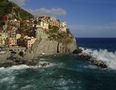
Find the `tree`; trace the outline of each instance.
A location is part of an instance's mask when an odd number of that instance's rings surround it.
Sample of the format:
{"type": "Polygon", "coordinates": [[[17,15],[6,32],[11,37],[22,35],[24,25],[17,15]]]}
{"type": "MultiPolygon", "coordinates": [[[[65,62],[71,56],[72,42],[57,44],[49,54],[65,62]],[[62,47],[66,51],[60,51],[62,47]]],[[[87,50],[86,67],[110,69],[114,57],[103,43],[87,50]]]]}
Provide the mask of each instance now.
{"type": "Polygon", "coordinates": [[[55,33],[58,32],[59,28],[60,27],[54,26],[49,25],[49,28],[51,33],[55,33]]]}

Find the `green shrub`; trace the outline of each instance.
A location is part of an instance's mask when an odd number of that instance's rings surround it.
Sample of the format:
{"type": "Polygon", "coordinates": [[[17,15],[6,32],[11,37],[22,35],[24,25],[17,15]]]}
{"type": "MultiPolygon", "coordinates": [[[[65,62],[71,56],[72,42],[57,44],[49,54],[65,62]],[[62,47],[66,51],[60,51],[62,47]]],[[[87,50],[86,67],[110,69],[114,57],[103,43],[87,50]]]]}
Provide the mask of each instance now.
{"type": "Polygon", "coordinates": [[[19,6],[12,2],[10,2],[7,0],[0,0],[0,16],[8,15],[8,14],[12,12],[13,9],[18,19],[20,15],[20,18],[24,19],[28,19],[33,17],[31,14],[24,10],[19,7],[19,6]]]}
{"type": "Polygon", "coordinates": [[[51,33],[55,33],[58,32],[59,28],[60,27],[54,26],[49,25],[49,28],[51,33]]]}

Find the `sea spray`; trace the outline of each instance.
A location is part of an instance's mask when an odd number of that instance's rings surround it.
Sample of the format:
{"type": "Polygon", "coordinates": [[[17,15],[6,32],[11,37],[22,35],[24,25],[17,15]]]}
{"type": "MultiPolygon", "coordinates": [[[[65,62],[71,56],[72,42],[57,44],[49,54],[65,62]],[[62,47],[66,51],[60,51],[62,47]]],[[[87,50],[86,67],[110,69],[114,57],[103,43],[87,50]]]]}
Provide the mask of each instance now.
{"type": "MultiPolygon", "coordinates": [[[[21,70],[28,69],[32,69],[45,68],[52,67],[58,65],[55,63],[51,63],[47,61],[39,61],[38,65],[33,66],[29,66],[24,64],[20,65],[15,65],[11,67],[6,67],[8,68],[2,67],[0,68],[0,72],[1,72],[5,71],[3,72],[10,72],[8,73],[12,72],[11,73],[15,70],[18,70],[16,71],[21,70]]],[[[60,66],[59,64],[58,66],[60,66]]]]}
{"type": "Polygon", "coordinates": [[[116,69],[116,51],[114,52],[110,52],[106,49],[98,49],[100,50],[88,49],[89,48],[86,49],[81,47],[81,48],[83,51],[83,53],[90,55],[94,58],[99,61],[102,61],[107,64],[108,68],[115,69],[116,69]]]}

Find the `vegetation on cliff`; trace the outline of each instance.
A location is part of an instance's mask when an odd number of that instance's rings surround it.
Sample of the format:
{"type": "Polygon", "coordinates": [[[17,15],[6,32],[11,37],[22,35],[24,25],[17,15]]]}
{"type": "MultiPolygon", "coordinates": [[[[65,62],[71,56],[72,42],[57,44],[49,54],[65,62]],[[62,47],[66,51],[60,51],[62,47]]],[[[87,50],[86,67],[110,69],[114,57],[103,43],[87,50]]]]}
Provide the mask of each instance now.
{"type": "Polygon", "coordinates": [[[20,19],[18,18],[24,19],[28,19],[33,17],[31,14],[26,11],[22,9],[17,5],[14,3],[7,0],[0,0],[0,16],[5,16],[6,15],[15,13],[14,17],[15,15],[15,18],[20,19]]]}
{"type": "MultiPolygon", "coordinates": [[[[29,13],[22,9],[18,6],[12,2],[10,2],[7,0],[1,0],[0,3],[0,12],[1,10],[0,17],[0,25],[1,23],[0,27],[1,33],[0,31],[1,36],[0,38],[1,40],[0,45],[5,47],[14,48],[16,47],[16,49],[24,48],[28,51],[29,50],[31,50],[31,56],[33,52],[35,48],[37,52],[37,55],[43,54],[43,53],[47,55],[52,54],[62,53],[63,54],[68,53],[72,53],[76,48],[76,42],[73,36],[69,30],[67,25],[65,21],[63,21],[59,20],[54,17],[44,16],[38,17],[34,17],[29,13]],[[32,49],[34,45],[34,49],[32,51],[32,49]],[[38,43],[36,42],[39,41],[38,43]],[[34,18],[31,18],[32,17],[34,18]]],[[[15,49],[14,53],[16,51],[15,49]]],[[[27,56],[29,56],[28,54],[27,56]]]]}
{"type": "Polygon", "coordinates": [[[45,16],[37,17],[36,18],[26,11],[22,9],[18,6],[12,2],[10,2],[7,0],[0,0],[0,47],[6,48],[6,50],[2,50],[1,49],[2,53],[0,57],[0,66],[8,66],[22,64],[34,65],[38,63],[37,62],[33,60],[39,56],[44,55],[64,54],[68,54],[71,53],[77,48],[76,41],[73,36],[69,30],[67,25],[66,22],[59,20],[54,17],[45,16]]]}
{"type": "Polygon", "coordinates": [[[67,32],[60,32],[58,31],[58,27],[56,27],[54,26],[50,28],[52,29],[49,33],[49,37],[47,37],[51,40],[54,40],[60,43],[66,43],[67,44],[72,42],[74,37],[72,36],[70,31],[67,29],[67,32]]]}

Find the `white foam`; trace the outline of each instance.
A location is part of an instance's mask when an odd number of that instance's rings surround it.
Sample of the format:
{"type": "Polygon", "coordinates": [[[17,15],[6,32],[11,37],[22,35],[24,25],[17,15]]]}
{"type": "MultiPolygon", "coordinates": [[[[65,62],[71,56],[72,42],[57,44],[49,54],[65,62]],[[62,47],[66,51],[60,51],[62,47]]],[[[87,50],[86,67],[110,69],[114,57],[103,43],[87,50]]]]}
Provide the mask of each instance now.
{"type": "Polygon", "coordinates": [[[9,76],[7,77],[3,77],[5,78],[0,79],[0,83],[7,82],[8,83],[12,83],[14,81],[15,77],[16,76],[9,76]]]}
{"type": "Polygon", "coordinates": [[[21,89],[19,90],[30,90],[36,88],[32,85],[28,85],[21,87],[21,89]]]}
{"type": "Polygon", "coordinates": [[[8,72],[12,71],[11,72],[14,70],[20,70],[30,68],[29,66],[25,65],[19,65],[15,66],[5,68],[3,67],[0,68],[0,72],[3,71],[10,71],[8,72]]]}
{"type": "Polygon", "coordinates": [[[30,68],[29,66],[25,65],[16,65],[18,66],[13,66],[8,69],[16,70],[20,70],[30,68]]]}
{"type": "Polygon", "coordinates": [[[106,49],[95,50],[91,49],[87,49],[81,48],[83,51],[83,53],[90,55],[97,60],[100,60],[104,62],[108,65],[108,67],[112,69],[116,69],[116,51],[114,52],[110,52],[106,49]]]}
{"type": "Polygon", "coordinates": [[[2,67],[0,68],[0,72],[1,74],[0,75],[4,74],[8,75],[12,75],[17,74],[13,72],[18,71],[22,71],[26,69],[37,69],[38,67],[39,66],[34,66],[22,65],[18,65],[16,66],[8,67],[6,68],[2,67]]]}
{"type": "Polygon", "coordinates": [[[93,69],[97,69],[97,66],[93,65],[86,65],[88,66],[83,66],[84,68],[93,69]]]}
{"type": "Polygon", "coordinates": [[[10,67],[5,68],[3,67],[0,68],[0,72],[7,72],[11,73],[15,70],[19,70],[30,69],[37,69],[41,67],[41,68],[45,68],[54,66],[55,64],[54,63],[50,63],[46,61],[40,61],[38,65],[33,66],[23,65],[17,65],[10,67]],[[41,65],[45,63],[45,64],[47,65],[43,66],[41,65]]]}

